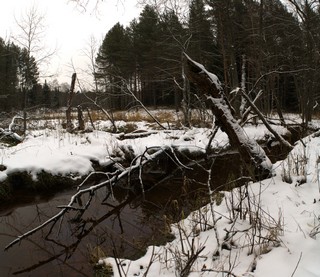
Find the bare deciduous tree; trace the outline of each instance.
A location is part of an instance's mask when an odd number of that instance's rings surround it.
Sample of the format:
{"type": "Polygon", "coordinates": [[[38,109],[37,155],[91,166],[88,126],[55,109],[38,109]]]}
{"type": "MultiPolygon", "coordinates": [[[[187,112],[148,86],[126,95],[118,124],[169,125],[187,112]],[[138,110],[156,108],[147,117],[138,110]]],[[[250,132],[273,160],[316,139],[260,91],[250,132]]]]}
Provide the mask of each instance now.
{"type": "MultiPolygon", "coordinates": [[[[13,37],[13,40],[23,48],[27,51],[27,58],[29,62],[33,58],[38,69],[42,65],[49,64],[49,60],[54,54],[57,50],[48,50],[44,44],[45,39],[45,15],[39,12],[36,6],[32,6],[30,9],[26,10],[25,14],[19,19],[15,18],[16,23],[19,29],[19,31],[17,35],[13,37]]],[[[27,92],[32,89],[33,84],[30,79],[30,64],[31,63],[27,62],[27,66],[24,80],[22,89],[24,94],[23,116],[24,120],[24,133],[26,132],[27,126],[27,92]]]]}
{"type": "Polygon", "coordinates": [[[89,76],[93,78],[93,86],[94,84],[93,90],[96,92],[98,92],[98,81],[96,75],[97,77],[97,66],[95,60],[97,56],[99,48],[99,44],[96,38],[92,35],[89,39],[87,43],[87,47],[86,48],[82,50],[84,56],[88,59],[87,66],[88,70],[85,73],[89,76]]]}
{"type": "MultiPolygon", "coordinates": [[[[72,0],[68,0],[69,3],[73,3],[74,4],[82,10],[82,11],[87,12],[88,10],[91,11],[97,12],[100,4],[103,2],[110,2],[110,0],[72,0]]],[[[116,0],[116,2],[115,2],[118,6],[120,4],[124,5],[125,0],[116,0]]],[[[114,3],[114,1],[112,2],[114,3]]]]}
{"type": "Polygon", "coordinates": [[[56,49],[51,49],[47,47],[44,43],[46,34],[45,14],[40,12],[36,6],[32,6],[19,18],[15,18],[15,21],[18,27],[19,31],[17,35],[13,37],[13,40],[28,51],[29,56],[34,56],[37,66],[41,66],[49,64],[51,57],[56,53],[56,49]]]}

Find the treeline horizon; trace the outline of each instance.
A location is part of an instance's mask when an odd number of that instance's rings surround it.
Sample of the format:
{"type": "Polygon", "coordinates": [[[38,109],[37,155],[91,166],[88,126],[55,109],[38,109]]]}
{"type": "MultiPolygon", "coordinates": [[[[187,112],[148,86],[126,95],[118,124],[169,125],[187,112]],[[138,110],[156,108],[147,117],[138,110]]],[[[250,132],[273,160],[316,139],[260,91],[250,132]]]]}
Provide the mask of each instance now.
{"type": "MultiPolygon", "coordinates": [[[[194,60],[202,64],[211,72],[217,75],[223,84],[224,90],[236,110],[241,106],[241,98],[236,92],[236,88],[244,89],[253,99],[261,90],[263,94],[256,104],[265,114],[277,110],[302,113],[303,119],[309,121],[317,106],[320,88],[319,78],[320,28],[320,4],[315,1],[303,1],[287,0],[291,4],[290,9],[279,0],[260,1],[224,0],[191,0],[186,17],[179,15],[172,9],[159,10],[151,5],[146,5],[138,18],[133,20],[127,27],[117,23],[107,32],[93,63],[94,88],[86,92],[110,109],[125,109],[135,104],[132,93],[147,106],[159,106],[182,107],[183,91],[187,89],[191,92],[191,108],[199,107],[199,100],[192,95],[196,88],[191,84],[187,84],[183,74],[184,68],[183,54],[187,54],[194,60]]],[[[58,101],[60,91],[45,84],[40,85],[36,67],[32,85],[23,83],[24,79],[30,80],[30,70],[24,75],[24,67],[18,63],[20,57],[7,54],[16,46],[12,43],[6,43],[0,39],[0,84],[1,110],[23,107],[17,98],[13,101],[11,96],[27,89],[29,106],[42,104],[53,108],[65,105],[62,98],[58,101]]]]}

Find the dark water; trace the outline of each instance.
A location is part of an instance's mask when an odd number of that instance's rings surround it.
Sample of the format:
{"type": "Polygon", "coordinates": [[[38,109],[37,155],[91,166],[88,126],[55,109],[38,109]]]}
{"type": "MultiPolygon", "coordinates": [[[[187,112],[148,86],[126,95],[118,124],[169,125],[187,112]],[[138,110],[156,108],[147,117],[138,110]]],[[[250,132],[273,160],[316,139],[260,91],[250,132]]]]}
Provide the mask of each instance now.
{"type": "Polygon", "coordinates": [[[36,227],[61,210],[56,207],[68,203],[72,192],[57,195],[48,201],[30,204],[20,207],[8,207],[0,212],[0,276],[64,276],[94,276],[93,262],[96,261],[93,257],[97,251],[102,252],[107,256],[124,257],[134,259],[144,254],[146,249],[147,245],[164,243],[172,238],[168,232],[168,225],[174,221],[181,219],[181,211],[189,212],[194,205],[203,206],[204,197],[195,204],[186,199],[199,199],[199,187],[184,183],[179,179],[158,185],[143,197],[134,195],[123,189],[113,189],[113,196],[109,196],[107,201],[103,201],[110,190],[104,189],[95,195],[89,209],[85,212],[80,220],[75,220],[76,212],[70,211],[63,219],[63,223],[57,222],[51,232],[49,226],[29,237],[6,251],[3,250],[7,244],[19,235],[36,227]]]}
{"type": "MultiPolygon", "coordinates": [[[[171,239],[168,226],[172,223],[180,220],[190,212],[206,204],[208,200],[206,196],[207,191],[206,182],[208,175],[202,166],[195,166],[190,170],[171,172],[172,176],[160,184],[154,186],[156,176],[147,176],[145,186],[149,189],[148,182],[152,188],[146,193],[144,197],[127,189],[120,188],[121,184],[112,189],[112,195],[109,187],[104,188],[94,196],[89,209],[77,220],[77,211],[69,211],[63,218],[62,222],[58,221],[50,231],[52,224],[37,232],[8,250],[4,251],[5,246],[18,236],[36,227],[61,210],[57,206],[67,204],[75,191],[64,192],[57,195],[50,195],[28,199],[27,195],[18,197],[20,202],[9,206],[0,208],[0,277],[7,276],[30,276],[34,277],[57,276],[95,276],[93,264],[96,260],[96,254],[134,259],[144,254],[147,246],[163,244],[171,239]]],[[[242,177],[239,155],[231,152],[216,158],[212,172],[212,187],[218,190],[224,185],[234,186],[233,180],[242,177]]],[[[81,202],[85,203],[86,199],[84,197],[81,202]]]]}

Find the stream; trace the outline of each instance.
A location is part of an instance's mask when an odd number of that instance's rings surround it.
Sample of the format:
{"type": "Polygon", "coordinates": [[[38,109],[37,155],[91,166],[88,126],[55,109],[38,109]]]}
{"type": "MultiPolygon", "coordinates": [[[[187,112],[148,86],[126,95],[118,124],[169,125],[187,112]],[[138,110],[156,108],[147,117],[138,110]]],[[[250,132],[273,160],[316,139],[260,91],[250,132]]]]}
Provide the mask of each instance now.
{"type": "Polygon", "coordinates": [[[126,190],[113,188],[113,197],[103,200],[110,191],[108,189],[100,191],[95,195],[90,207],[84,214],[81,220],[75,220],[75,212],[69,212],[63,219],[62,225],[56,224],[51,233],[47,227],[6,251],[2,250],[17,236],[36,227],[61,210],[56,207],[68,203],[74,191],[70,191],[37,199],[33,203],[18,207],[10,206],[0,212],[0,276],[30,276],[35,277],[40,276],[95,276],[93,262],[97,261],[94,256],[98,252],[106,256],[112,256],[136,259],[144,254],[148,245],[156,245],[163,244],[174,237],[167,232],[168,224],[181,219],[182,209],[186,215],[192,210],[205,204],[204,191],[198,186],[184,183],[179,179],[170,180],[170,184],[164,183],[146,193],[145,199],[126,190]]]}
{"type": "MultiPolygon", "coordinates": [[[[98,276],[95,272],[94,265],[97,261],[97,255],[136,259],[142,256],[149,245],[160,245],[174,239],[168,230],[169,225],[180,220],[191,212],[208,203],[207,188],[202,182],[208,178],[202,167],[196,167],[191,170],[183,173],[179,171],[170,178],[155,186],[150,180],[150,186],[146,183],[146,187],[152,187],[143,197],[139,194],[120,186],[111,187],[105,187],[95,194],[90,206],[80,219],[75,217],[76,211],[69,211],[63,218],[63,222],[57,222],[52,229],[48,226],[32,235],[6,251],[4,251],[5,246],[18,236],[38,226],[61,210],[57,207],[68,203],[75,190],[71,190],[53,194],[37,196],[19,195],[19,202],[0,207],[0,276],[30,276],[34,277],[55,276],[98,276]]],[[[239,154],[232,151],[216,157],[212,173],[212,187],[217,190],[225,189],[224,185],[242,176],[241,174],[239,154]]]]}

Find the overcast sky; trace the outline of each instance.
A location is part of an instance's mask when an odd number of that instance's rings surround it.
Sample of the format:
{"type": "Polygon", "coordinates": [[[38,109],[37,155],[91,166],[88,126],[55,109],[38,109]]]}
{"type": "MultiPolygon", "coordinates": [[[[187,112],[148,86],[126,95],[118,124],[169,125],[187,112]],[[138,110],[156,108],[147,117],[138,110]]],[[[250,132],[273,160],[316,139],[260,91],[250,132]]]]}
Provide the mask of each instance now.
{"type": "MultiPolygon", "coordinates": [[[[97,12],[94,12],[93,7],[87,7],[87,12],[67,0],[10,0],[1,2],[0,9],[0,37],[7,40],[17,33],[17,25],[15,19],[20,20],[29,8],[35,6],[40,13],[45,15],[46,34],[44,42],[48,48],[54,49],[57,48],[57,52],[51,60],[50,73],[58,74],[59,82],[70,82],[72,71],[70,68],[71,59],[77,68],[84,67],[85,59],[82,53],[92,35],[100,42],[111,27],[118,22],[122,24],[126,25],[134,18],[139,16],[140,11],[136,5],[134,0],[125,1],[125,6],[118,0],[106,0],[101,3],[97,12]]],[[[96,1],[91,0],[91,4],[96,1]]]]}

